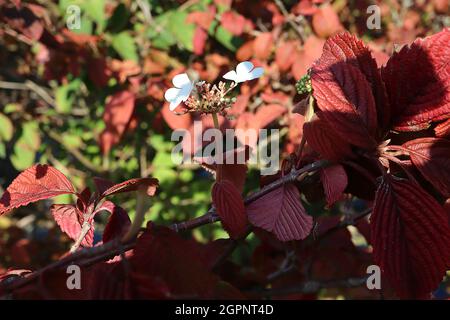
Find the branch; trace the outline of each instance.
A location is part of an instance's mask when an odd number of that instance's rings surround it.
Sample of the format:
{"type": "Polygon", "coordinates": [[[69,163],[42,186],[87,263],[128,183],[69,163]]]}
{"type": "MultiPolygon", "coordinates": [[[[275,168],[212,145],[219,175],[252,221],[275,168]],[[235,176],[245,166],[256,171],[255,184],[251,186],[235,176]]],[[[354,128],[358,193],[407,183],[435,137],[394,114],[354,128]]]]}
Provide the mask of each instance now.
{"type": "MultiPolygon", "coordinates": [[[[86,267],[100,261],[104,261],[113,257],[125,251],[133,249],[136,243],[136,237],[129,242],[123,243],[118,240],[112,241],[97,247],[87,248],[77,251],[62,259],[51,264],[24,277],[8,283],[0,283],[0,288],[9,292],[25,285],[37,279],[43,274],[48,271],[65,267],[76,262],[77,265],[86,267]]],[[[328,162],[324,160],[319,160],[298,170],[295,170],[247,197],[244,204],[248,205],[270,192],[287,183],[292,183],[301,175],[313,172],[328,165],[328,162]]],[[[172,224],[170,228],[178,232],[195,228],[207,224],[215,222],[219,219],[213,206],[206,214],[200,217],[184,222],[172,224]]],[[[225,252],[223,256],[219,257],[215,264],[215,268],[222,263],[234,250],[239,242],[239,240],[233,240],[230,246],[225,252]]],[[[248,231],[241,240],[245,239],[251,231],[251,226],[248,231]]]]}

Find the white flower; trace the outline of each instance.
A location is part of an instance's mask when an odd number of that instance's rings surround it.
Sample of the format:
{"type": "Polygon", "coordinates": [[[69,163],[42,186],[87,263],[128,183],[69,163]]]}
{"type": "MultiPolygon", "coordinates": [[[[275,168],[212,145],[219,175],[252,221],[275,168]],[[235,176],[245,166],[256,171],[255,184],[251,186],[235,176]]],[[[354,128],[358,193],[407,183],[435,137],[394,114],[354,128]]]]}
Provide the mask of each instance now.
{"type": "Polygon", "coordinates": [[[172,81],[174,88],[171,88],[166,91],[164,96],[166,100],[171,103],[170,104],[169,108],[172,112],[181,102],[183,102],[187,100],[193,88],[193,82],[191,81],[186,73],[182,73],[184,74],[179,74],[174,77],[172,81]]]}
{"type": "Polygon", "coordinates": [[[238,64],[235,72],[234,70],[230,71],[222,77],[228,80],[231,80],[237,83],[248,81],[258,78],[262,76],[264,72],[263,68],[260,67],[254,68],[254,66],[251,62],[247,61],[238,64]]]}

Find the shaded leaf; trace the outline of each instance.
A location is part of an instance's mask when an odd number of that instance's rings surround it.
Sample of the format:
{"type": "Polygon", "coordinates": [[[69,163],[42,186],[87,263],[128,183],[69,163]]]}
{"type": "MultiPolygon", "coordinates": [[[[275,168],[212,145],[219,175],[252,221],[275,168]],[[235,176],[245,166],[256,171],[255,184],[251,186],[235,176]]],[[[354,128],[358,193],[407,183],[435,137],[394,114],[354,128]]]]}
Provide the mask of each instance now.
{"type": "Polygon", "coordinates": [[[342,165],[332,165],[334,166],[327,167],[320,170],[320,176],[323,186],[328,206],[330,206],[341,199],[344,191],[347,187],[348,181],[347,175],[342,165]]]}
{"type": "Polygon", "coordinates": [[[227,180],[222,180],[215,183],[212,189],[212,201],[221,220],[224,229],[229,233],[231,238],[236,239],[244,235],[246,231],[247,221],[243,199],[240,193],[233,183],[227,180]]]}
{"type": "Polygon", "coordinates": [[[410,151],[409,152],[410,157],[415,167],[418,168],[422,175],[442,194],[447,198],[450,197],[450,141],[445,139],[433,138],[421,138],[406,142],[403,146],[410,151]]]}
{"type": "Polygon", "coordinates": [[[378,189],[371,219],[371,238],[373,249],[374,260],[380,267],[382,271],[401,298],[429,298],[432,291],[437,288],[444,275],[449,261],[450,233],[447,214],[437,201],[417,185],[408,181],[404,181],[388,175],[383,180],[378,189]]]}
{"type": "Polygon", "coordinates": [[[124,236],[128,230],[131,224],[131,221],[127,213],[122,207],[118,206],[113,203],[109,201],[105,201],[102,205],[97,211],[105,210],[109,212],[110,216],[104,230],[102,240],[103,238],[103,244],[116,238],[124,236]]]}
{"type": "Polygon", "coordinates": [[[311,216],[307,215],[305,210],[300,200],[300,195],[298,190],[293,184],[285,184],[263,196],[259,199],[247,206],[247,213],[249,220],[253,225],[273,233],[281,241],[301,240],[307,237],[311,231],[313,221],[311,216]]]}
{"type": "MultiPolygon", "coordinates": [[[[109,187],[101,194],[101,198],[116,194],[141,190],[145,191],[149,196],[153,196],[155,194],[156,190],[159,185],[158,180],[153,178],[134,178],[109,187]]],[[[106,180],[97,179],[99,188],[104,188],[106,180]],[[103,182],[103,186],[101,185],[103,182]]]]}

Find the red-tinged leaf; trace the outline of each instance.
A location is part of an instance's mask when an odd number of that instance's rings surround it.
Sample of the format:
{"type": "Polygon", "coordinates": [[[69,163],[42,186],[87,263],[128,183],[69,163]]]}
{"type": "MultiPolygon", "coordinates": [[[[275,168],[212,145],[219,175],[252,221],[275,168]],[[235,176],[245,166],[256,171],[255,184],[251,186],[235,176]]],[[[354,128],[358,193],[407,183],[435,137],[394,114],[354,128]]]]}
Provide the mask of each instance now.
{"type": "Polygon", "coordinates": [[[164,119],[168,126],[173,130],[183,129],[187,130],[191,127],[193,120],[192,122],[192,117],[190,113],[187,113],[182,115],[178,115],[171,111],[170,111],[169,107],[169,103],[165,103],[161,109],[161,112],[164,119]]]}
{"type": "Polygon", "coordinates": [[[236,97],[236,100],[232,107],[229,110],[229,114],[236,116],[238,116],[244,112],[247,107],[247,106],[249,103],[250,95],[248,94],[241,94],[236,97]]]}
{"type": "Polygon", "coordinates": [[[207,11],[206,12],[198,11],[189,13],[187,17],[186,22],[190,23],[194,23],[205,30],[209,29],[211,24],[215,17],[216,13],[216,8],[213,6],[209,6],[207,11]]]}
{"type": "Polygon", "coordinates": [[[329,167],[323,168],[320,172],[320,176],[323,186],[328,206],[330,206],[341,199],[344,191],[347,187],[348,181],[347,175],[342,165],[334,165],[329,167]]]}
{"type": "Polygon", "coordinates": [[[434,130],[437,137],[450,137],[450,119],[448,119],[448,120],[437,125],[434,130]]]}
{"type": "Polygon", "coordinates": [[[224,12],[221,16],[221,23],[222,27],[234,35],[239,36],[243,33],[247,24],[245,17],[233,11],[226,11],[228,12],[224,12]]]}
{"type": "MultiPolygon", "coordinates": [[[[341,33],[327,40],[323,48],[323,53],[316,67],[324,69],[329,68],[334,65],[339,65],[343,63],[355,66],[366,78],[370,85],[375,102],[378,121],[378,125],[383,132],[390,128],[390,109],[386,92],[375,60],[372,56],[368,47],[360,40],[348,33],[341,33]]],[[[307,44],[305,42],[305,50],[307,44]]]]}
{"type": "Polygon", "coordinates": [[[222,159],[218,161],[214,156],[210,157],[194,157],[194,161],[198,162],[206,169],[214,172],[216,176],[216,181],[230,180],[241,193],[243,191],[247,172],[247,162],[251,153],[251,149],[248,145],[227,151],[221,155],[222,159]]]}
{"type": "Polygon", "coordinates": [[[39,40],[45,30],[43,24],[37,16],[33,12],[30,8],[24,6],[22,7],[11,7],[4,5],[0,11],[0,18],[6,22],[8,26],[14,29],[25,36],[33,40],[39,40]]]}
{"type": "MultiPolygon", "coordinates": [[[[371,59],[370,54],[365,47],[359,47],[361,44],[354,38],[345,34],[341,34],[328,40],[324,47],[324,52],[312,69],[311,78],[315,96],[319,108],[322,112],[323,117],[334,130],[343,138],[353,144],[365,148],[373,148],[377,135],[377,110],[374,97],[372,93],[373,88],[366,75],[371,72],[359,67],[366,60],[371,59]],[[350,42],[343,42],[346,38],[350,42]],[[341,53],[337,57],[335,52],[341,53]]],[[[372,58],[371,61],[376,69],[376,65],[372,58]]]]}
{"type": "Polygon", "coordinates": [[[313,4],[316,3],[321,3],[322,1],[305,0],[301,0],[292,8],[291,12],[297,15],[302,15],[309,16],[315,14],[318,9],[319,8],[313,4]]]}
{"type": "Polygon", "coordinates": [[[145,190],[148,195],[153,196],[156,192],[157,187],[158,188],[159,184],[158,180],[153,178],[134,178],[136,179],[131,179],[118,184],[114,185],[110,187],[101,194],[101,198],[116,194],[141,190],[145,190]]]}
{"type": "Polygon", "coordinates": [[[268,32],[264,32],[264,33],[259,34],[255,39],[253,46],[255,58],[262,60],[266,60],[269,58],[273,48],[274,44],[274,39],[272,33],[268,32]]]}
{"type": "Polygon", "coordinates": [[[307,237],[311,231],[313,222],[312,217],[307,214],[300,200],[300,195],[298,190],[293,184],[286,184],[268,193],[259,199],[247,206],[247,214],[250,222],[255,226],[273,233],[281,241],[301,240],[307,237]]]}
{"type": "Polygon", "coordinates": [[[324,120],[314,116],[311,121],[303,123],[303,133],[308,145],[326,159],[334,161],[338,161],[352,156],[352,151],[350,146],[347,141],[334,134],[331,128],[324,120]]]}
{"type": "Polygon", "coordinates": [[[338,16],[331,5],[327,4],[317,9],[313,15],[312,22],[312,26],[315,32],[319,37],[326,38],[331,36],[343,30],[343,26],[341,24],[338,16]]]}
{"type": "Polygon", "coordinates": [[[170,290],[171,296],[179,296],[197,298],[213,298],[215,286],[219,280],[218,277],[205,268],[201,262],[201,257],[197,255],[196,250],[192,250],[192,244],[189,240],[185,240],[172,230],[162,227],[155,227],[150,224],[139,239],[133,256],[130,260],[131,264],[136,272],[150,277],[162,279],[170,290]]]}
{"type": "Polygon", "coordinates": [[[121,139],[130,121],[134,111],[135,105],[135,94],[130,91],[124,90],[119,92],[118,92],[108,98],[105,107],[105,111],[103,117],[106,127],[100,138],[100,145],[104,154],[108,153],[114,145],[118,143],[121,139]]]}
{"type": "Polygon", "coordinates": [[[442,206],[432,197],[416,184],[390,176],[386,176],[377,190],[371,221],[371,238],[373,249],[374,259],[397,293],[402,298],[429,298],[432,291],[436,289],[444,276],[450,259],[450,231],[447,215],[442,206]]]}
{"type": "Polygon", "coordinates": [[[102,238],[104,243],[108,242],[116,238],[124,236],[128,230],[131,224],[131,221],[126,211],[122,207],[118,206],[113,203],[109,201],[105,201],[102,205],[97,211],[99,212],[103,210],[107,211],[111,214],[105,227],[102,238]]]}
{"type": "MultiPolygon", "coordinates": [[[[56,204],[51,206],[51,213],[62,232],[66,233],[72,240],[76,241],[78,238],[81,232],[83,221],[84,223],[83,213],[79,211],[77,207],[73,205],[65,204],[56,204]]],[[[93,223],[91,223],[91,228],[86,235],[81,244],[84,247],[91,247],[93,243],[94,229],[93,223]]]]}
{"type": "Polygon", "coordinates": [[[244,203],[241,195],[233,183],[227,180],[222,180],[215,183],[212,189],[212,201],[220,218],[224,228],[229,234],[232,239],[237,239],[246,233],[247,220],[244,203]]]}
{"type": "Polygon", "coordinates": [[[410,158],[414,165],[421,173],[436,189],[438,191],[447,198],[450,197],[450,141],[445,139],[435,138],[420,138],[408,142],[403,145],[409,152],[410,158]]]}
{"type": "Polygon", "coordinates": [[[275,61],[281,71],[284,72],[290,69],[295,60],[295,55],[297,48],[297,42],[295,41],[289,41],[281,44],[277,46],[276,52],[275,55],[275,61]]]}
{"type": "Polygon", "coordinates": [[[194,53],[197,55],[201,55],[204,53],[206,42],[208,38],[208,34],[206,30],[201,27],[197,27],[194,34],[193,41],[193,45],[194,53]]]}
{"type": "Polygon", "coordinates": [[[278,119],[285,113],[287,112],[287,108],[285,106],[278,104],[270,104],[259,107],[255,115],[255,121],[256,119],[258,129],[261,129],[266,127],[273,122],[278,119]]]}
{"type": "Polygon", "coordinates": [[[382,75],[392,108],[394,129],[402,131],[417,131],[427,128],[431,122],[449,118],[450,110],[450,66],[448,62],[450,58],[450,29],[446,29],[432,36],[414,41],[411,46],[404,46],[399,52],[394,54],[382,70],[382,75]]]}
{"type": "Polygon", "coordinates": [[[5,191],[0,200],[0,215],[18,207],[27,205],[30,203],[64,194],[74,194],[75,190],[69,180],[59,171],[51,166],[38,164],[20,173],[5,191]]]}
{"type": "Polygon", "coordinates": [[[236,55],[236,59],[239,61],[246,61],[248,60],[253,56],[254,52],[254,40],[250,40],[245,43],[237,50],[236,55]]]}

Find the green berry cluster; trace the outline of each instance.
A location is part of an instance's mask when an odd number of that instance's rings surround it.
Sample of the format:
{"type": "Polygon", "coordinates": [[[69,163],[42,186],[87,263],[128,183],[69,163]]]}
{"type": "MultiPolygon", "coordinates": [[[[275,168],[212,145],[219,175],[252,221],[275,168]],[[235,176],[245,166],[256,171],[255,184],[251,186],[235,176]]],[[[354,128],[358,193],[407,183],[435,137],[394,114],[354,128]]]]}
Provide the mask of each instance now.
{"type": "Polygon", "coordinates": [[[305,75],[296,83],[296,88],[298,93],[300,94],[311,93],[312,91],[311,79],[309,73],[305,75]]]}

